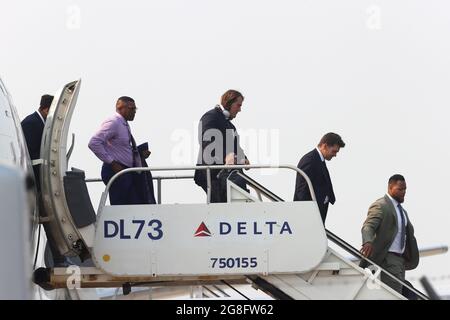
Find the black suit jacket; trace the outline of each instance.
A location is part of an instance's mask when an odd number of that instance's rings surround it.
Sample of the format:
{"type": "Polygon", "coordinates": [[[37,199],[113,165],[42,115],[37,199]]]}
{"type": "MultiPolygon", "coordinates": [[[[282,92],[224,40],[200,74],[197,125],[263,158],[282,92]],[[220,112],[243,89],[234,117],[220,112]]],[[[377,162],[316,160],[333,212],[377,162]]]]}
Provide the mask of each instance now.
{"type": "MultiPolygon", "coordinates": [[[[198,156],[197,165],[224,165],[226,155],[232,152],[237,156],[237,163],[239,163],[245,156],[243,151],[239,144],[239,137],[235,127],[230,121],[226,119],[222,111],[219,107],[215,107],[204,114],[201,118],[199,124],[199,134],[198,138],[200,146],[198,156]]],[[[196,184],[200,186],[206,191],[207,182],[206,181],[206,170],[196,170],[194,178],[196,184]]],[[[217,180],[217,175],[220,171],[220,169],[211,170],[211,180],[217,180]]]]}
{"type": "Polygon", "coordinates": [[[29,115],[21,122],[22,130],[24,134],[26,141],[29,153],[32,160],[40,158],[40,149],[42,136],[44,127],[44,123],[38,113],[39,112],[35,112],[29,115]]]}
{"type": "MultiPolygon", "coordinates": [[[[28,115],[21,123],[22,128],[31,160],[38,159],[40,158],[40,153],[41,141],[43,133],[44,128],[44,124],[40,116],[37,111],[32,114],[28,115]]],[[[40,191],[39,166],[33,166],[33,169],[36,181],[37,190],[40,191]]]]}
{"type": "MultiPolygon", "coordinates": [[[[334,204],[335,202],[335,197],[331,180],[328,170],[324,161],[321,160],[319,153],[316,148],[302,157],[299,162],[297,167],[306,173],[310,179],[316,196],[316,198],[321,215],[324,222],[327,214],[328,204],[323,204],[327,195],[329,199],[329,203],[334,204]]],[[[294,201],[305,201],[312,200],[308,185],[305,179],[299,174],[297,174],[294,197],[294,201]]]]}

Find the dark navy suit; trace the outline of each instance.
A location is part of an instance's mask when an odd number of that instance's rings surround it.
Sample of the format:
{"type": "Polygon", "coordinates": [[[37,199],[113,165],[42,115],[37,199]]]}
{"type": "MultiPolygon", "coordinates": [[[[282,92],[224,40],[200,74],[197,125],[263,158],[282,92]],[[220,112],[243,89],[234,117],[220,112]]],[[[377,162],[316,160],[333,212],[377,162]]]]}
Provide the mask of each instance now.
{"type": "MultiPolygon", "coordinates": [[[[40,154],[41,143],[44,127],[45,125],[43,121],[37,111],[29,115],[21,122],[22,130],[24,134],[31,160],[40,159],[40,154]]],[[[52,237],[51,232],[49,232],[47,224],[44,224],[44,229],[46,233],[48,240],[47,244],[48,244],[53,257],[53,265],[61,265],[65,263],[65,258],[61,255],[57,249],[54,244],[55,242],[52,237]]],[[[34,172],[36,183],[37,191],[40,192],[40,169],[38,164],[32,167],[34,172]]],[[[43,207],[41,202],[39,202],[39,210],[43,212],[43,207]]]]}
{"type": "MultiPolygon", "coordinates": [[[[331,180],[325,161],[322,161],[318,150],[314,149],[302,157],[299,162],[297,167],[306,173],[310,179],[313,187],[320,212],[323,222],[325,223],[328,207],[328,203],[334,204],[336,200],[331,180]],[[328,195],[328,202],[325,204],[325,200],[328,195]]],[[[299,174],[297,174],[294,197],[294,201],[306,201],[311,200],[311,195],[306,180],[299,174]]]]}
{"type": "MultiPolygon", "coordinates": [[[[232,152],[237,156],[236,163],[241,163],[245,156],[243,151],[239,144],[239,138],[235,126],[224,115],[220,107],[215,107],[207,112],[201,117],[199,127],[199,142],[200,146],[197,165],[224,165],[226,155],[232,152]],[[216,141],[218,134],[221,141],[216,141]],[[210,132],[211,137],[207,136],[210,132]]],[[[226,188],[224,187],[225,181],[217,177],[221,169],[211,169],[211,202],[226,202],[226,188]]],[[[195,170],[194,182],[201,187],[207,193],[207,185],[206,170],[195,170]]],[[[245,189],[245,183],[232,179],[236,183],[245,189]]]]}
{"type": "MultiPolygon", "coordinates": [[[[43,135],[44,123],[41,118],[37,111],[29,115],[21,122],[22,130],[24,134],[31,160],[40,159],[40,150],[42,135],[43,135]]],[[[34,166],[33,169],[35,177],[38,191],[39,189],[40,191],[39,166],[34,166]]]]}

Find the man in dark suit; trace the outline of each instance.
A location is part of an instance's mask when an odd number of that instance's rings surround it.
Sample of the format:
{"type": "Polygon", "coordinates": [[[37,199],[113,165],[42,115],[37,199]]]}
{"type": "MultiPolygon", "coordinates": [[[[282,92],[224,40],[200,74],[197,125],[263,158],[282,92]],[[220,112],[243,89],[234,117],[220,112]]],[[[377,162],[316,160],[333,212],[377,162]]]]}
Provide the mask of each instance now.
{"type": "MultiPolygon", "coordinates": [[[[45,124],[45,121],[49,112],[50,107],[54,97],[50,95],[43,95],[41,98],[40,105],[39,109],[33,113],[29,115],[21,122],[22,130],[24,134],[31,160],[40,159],[40,153],[41,141],[45,124]]],[[[39,165],[34,165],[33,168],[34,173],[36,182],[37,190],[40,191],[39,165]]]]}
{"type": "MultiPolygon", "coordinates": [[[[39,109],[25,118],[21,123],[22,128],[31,160],[35,160],[40,159],[40,154],[41,142],[46,119],[51,105],[54,98],[52,95],[42,95],[39,109]]],[[[60,254],[56,247],[55,248],[53,238],[48,231],[47,224],[44,223],[44,229],[46,233],[50,250],[53,260],[53,266],[62,267],[69,265],[64,256],[60,254]]],[[[40,165],[35,164],[33,167],[35,178],[37,191],[40,192],[40,165]]],[[[39,202],[39,210],[41,211],[40,215],[44,215],[42,211],[43,207],[41,202],[39,202]]]]}
{"type": "MultiPolygon", "coordinates": [[[[316,148],[302,157],[299,162],[297,167],[306,173],[311,181],[314,191],[321,216],[324,224],[326,217],[329,203],[334,204],[336,200],[330,176],[326,165],[325,160],[329,161],[336,156],[340,149],[341,148],[345,147],[345,144],[339,135],[331,132],[324,135],[316,148]]],[[[305,179],[299,174],[297,174],[294,197],[294,201],[305,201],[312,200],[308,185],[305,179]]]]}
{"type": "MultiPolygon", "coordinates": [[[[414,229],[406,211],[402,206],[406,192],[406,182],[402,175],[396,174],[391,177],[388,182],[388,193],[383,197],[374,202],[369,209],[368,214],[361,231],[363,245],[361,249],[361,253],[399,279],[405,282],[405,270],[410,270],[416,268],[419,262],[419,253],[417,243],[414,234],[414,229]]],[[[402,285],[382,272],[380,280],[402,294],[402,285]]],[[[360,267],[366,267],[368,262],[362,261],[360,267]]]]}
{"type": "MultiPolygon", "coordinates": [[[[217,105],[202,116],[199,123],[199,142],[200,146],[197,165],[250,164],[239,144],[239,136],[235,127],[231,122],[241,110],[241,108],[244,98],[242,94],[235,90],[229,90],[222,95],[221,101],[221,105],[217,105]]],[[[221,171],[220,169],[211,169],[211,202],[226,202],[226,191],[221,184],[222,181],[218,175],[221,171]]],[[[206,170],[195,170],[194,182],[198,185],[207,193],[207,183],[206,170]]],[[[234,181],[239,185],[245,187],[243,183],[238,181],[234,181]]]]}

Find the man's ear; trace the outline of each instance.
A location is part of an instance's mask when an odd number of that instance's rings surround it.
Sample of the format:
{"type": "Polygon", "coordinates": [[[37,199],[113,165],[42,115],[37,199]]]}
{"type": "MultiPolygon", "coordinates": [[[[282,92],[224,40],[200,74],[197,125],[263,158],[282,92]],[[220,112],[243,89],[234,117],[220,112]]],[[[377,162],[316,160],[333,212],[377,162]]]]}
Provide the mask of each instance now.
{"type": "Polygon", "coordinates": [[[45,119],[47,117],[49,112],[49,108],[45,108],[47,109],[42,109],[42,111],[45,116],[45,119]]]}

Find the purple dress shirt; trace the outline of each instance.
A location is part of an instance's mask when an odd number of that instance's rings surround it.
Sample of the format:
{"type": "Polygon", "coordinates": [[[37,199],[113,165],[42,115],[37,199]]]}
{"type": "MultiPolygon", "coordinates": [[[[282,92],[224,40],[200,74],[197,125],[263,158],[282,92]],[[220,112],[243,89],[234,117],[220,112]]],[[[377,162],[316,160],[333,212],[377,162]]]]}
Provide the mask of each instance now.
{"type": "MultiPolygon", "coordinates": [[[[89,147],[99,159],[105,163],[109,164],[113,161],[118,162],[128,167],[133,167],[133,154],[131,140],[131,132],[127,121],[118,113],[103,122],[100,129],[90,140],[88,145],[89,147]]],[[[141,166],[140,156],[136,155],[135,158],[135,162],[136,166],[141,166]]]]}

